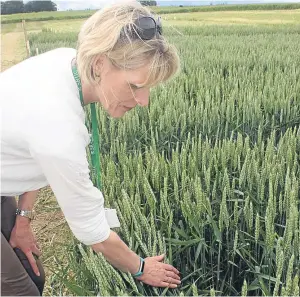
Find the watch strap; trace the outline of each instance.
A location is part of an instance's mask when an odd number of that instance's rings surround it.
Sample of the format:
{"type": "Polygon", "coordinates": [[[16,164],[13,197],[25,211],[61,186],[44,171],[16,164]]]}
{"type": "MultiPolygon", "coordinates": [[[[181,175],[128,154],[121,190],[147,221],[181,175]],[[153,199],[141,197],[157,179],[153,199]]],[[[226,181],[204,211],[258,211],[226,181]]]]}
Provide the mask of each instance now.
{"type": "Polygon", "coordinates": [[[136,273],[131,275],[136,278],[137,277],[141,277],[139,276],[143,275],[145,263],[145,260],[144,259],[140,257],[140,262],[139,271],[136,273]]]}

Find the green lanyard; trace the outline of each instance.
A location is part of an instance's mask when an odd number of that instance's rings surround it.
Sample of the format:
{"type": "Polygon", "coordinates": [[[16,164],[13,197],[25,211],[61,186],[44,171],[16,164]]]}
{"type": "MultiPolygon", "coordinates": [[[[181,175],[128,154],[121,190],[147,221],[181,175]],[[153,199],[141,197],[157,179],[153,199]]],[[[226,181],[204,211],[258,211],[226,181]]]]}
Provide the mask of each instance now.
{"type": "MultiPolygon", "coordinates": [[[[91,103],[90,106],[91,111],[92,133],[90,133],[90,124],[89,126],[86,119],[86,125],[88,130],[91,135],[91,140],[89,146],[91,157],[91,161],[92,165],[91,172],[93,182],[96,187],[100,190],[101,190],[101,171],[100,166],[99,143],[98,124],[95,103],[91,103]]],[[[83,97],[81,80],[80,79],[76,65],[72,65],[72,69],[73,75],[78,87],[80,98],[81,104],[84,109],[84,104],[83,97]]]]}

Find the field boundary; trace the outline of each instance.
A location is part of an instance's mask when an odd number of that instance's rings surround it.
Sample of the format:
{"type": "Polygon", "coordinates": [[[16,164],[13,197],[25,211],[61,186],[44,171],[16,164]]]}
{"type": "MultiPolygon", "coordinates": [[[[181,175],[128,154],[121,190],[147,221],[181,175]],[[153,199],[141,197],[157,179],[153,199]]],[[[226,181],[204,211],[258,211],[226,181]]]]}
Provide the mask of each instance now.
{"type": "MultiPolygon", "coordinates": [[[[187,13],[185,12],[201,12],[224,11],[235,11],[264,10],[293,10],[300,9],[300,3],[287,3],[285,4],[259,4],[237,5],[228,5],[206,6],[200,6],[166,7],[150,7],[152,11],[158,14],[187,13]]],[[[98,10],[87,10],[83,11],[68,11],[64,12],[60,11],[54,12],[49,12],[29,13],[9,15],[2,15],[2,24],[8,24],[21,22],[22,20],[26,20],[27,22],[38,21],[60,20],[75,19],[82,19],[87,18],[96,12],[98,10]]]]}

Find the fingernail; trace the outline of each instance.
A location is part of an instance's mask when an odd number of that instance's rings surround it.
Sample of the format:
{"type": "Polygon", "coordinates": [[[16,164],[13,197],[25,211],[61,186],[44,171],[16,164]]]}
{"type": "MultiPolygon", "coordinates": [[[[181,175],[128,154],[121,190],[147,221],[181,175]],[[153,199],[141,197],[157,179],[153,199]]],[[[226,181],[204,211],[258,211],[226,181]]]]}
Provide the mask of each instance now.
{"type": "Polygon", "coordinates": [[[38,271],[37,276],[40,276],[40,273],[38,271]]]}

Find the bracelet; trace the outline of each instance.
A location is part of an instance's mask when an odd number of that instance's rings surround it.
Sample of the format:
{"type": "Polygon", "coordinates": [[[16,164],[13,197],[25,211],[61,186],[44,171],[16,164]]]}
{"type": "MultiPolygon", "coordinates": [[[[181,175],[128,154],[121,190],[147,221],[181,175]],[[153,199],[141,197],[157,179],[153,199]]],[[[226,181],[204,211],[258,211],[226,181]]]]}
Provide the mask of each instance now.
{"type": "Polygon", "coordinates": [[[136,273],[131,275],[136,278],[137,277],[141,277],[139,276],[143,275],[145,262],[143,258],[140,257],[140,262],[139,271],[136,273]]]}

